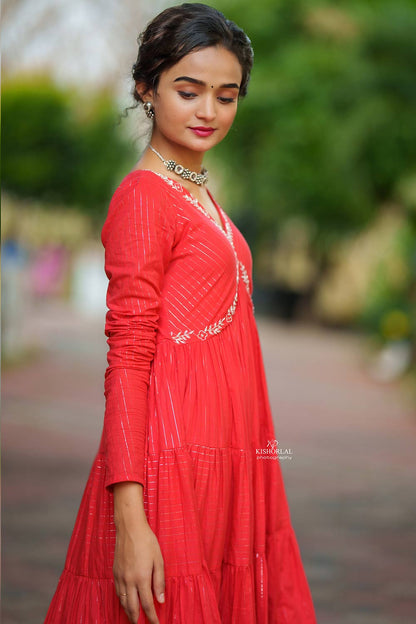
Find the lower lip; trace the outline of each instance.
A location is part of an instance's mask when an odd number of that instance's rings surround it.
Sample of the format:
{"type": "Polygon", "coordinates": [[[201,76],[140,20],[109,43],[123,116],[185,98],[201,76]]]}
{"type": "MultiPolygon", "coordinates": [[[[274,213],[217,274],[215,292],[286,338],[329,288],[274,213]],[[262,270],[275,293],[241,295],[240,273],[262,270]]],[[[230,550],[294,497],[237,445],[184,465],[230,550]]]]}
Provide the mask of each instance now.
{"type": "Polygon", "coordinates": [[[194,134],[195,134],[200,137],[207,137],[212,135],[214,131],[213,129],[208,129],[206,130],[194,128],[190,128],[194,134]]]}

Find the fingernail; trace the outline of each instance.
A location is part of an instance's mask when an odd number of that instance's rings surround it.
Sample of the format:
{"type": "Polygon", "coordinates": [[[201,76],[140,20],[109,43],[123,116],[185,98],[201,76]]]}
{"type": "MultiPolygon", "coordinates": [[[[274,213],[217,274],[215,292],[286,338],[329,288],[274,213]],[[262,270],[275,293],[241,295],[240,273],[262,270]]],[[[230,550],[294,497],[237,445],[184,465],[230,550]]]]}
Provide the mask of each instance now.
{"type": "Polygon", "coordinates": [[[159,602],[163,602],[162,603],[165,601],[165,597],[164,593],[161,593],[159,596],[159,602]]]}

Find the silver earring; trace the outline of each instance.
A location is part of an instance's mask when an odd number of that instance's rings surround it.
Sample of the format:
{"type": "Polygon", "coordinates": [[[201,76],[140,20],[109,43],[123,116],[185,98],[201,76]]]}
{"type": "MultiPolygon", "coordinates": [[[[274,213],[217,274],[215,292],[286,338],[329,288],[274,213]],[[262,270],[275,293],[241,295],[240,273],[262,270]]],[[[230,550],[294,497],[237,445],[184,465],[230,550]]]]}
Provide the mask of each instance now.
{"type": "Polygon", "coordinates": [[[144,110],[146,115],[149,119],[153,119],[155,115],[154,110],[152,106],[151,102],[144,102],[143,107],[144,110]]]}

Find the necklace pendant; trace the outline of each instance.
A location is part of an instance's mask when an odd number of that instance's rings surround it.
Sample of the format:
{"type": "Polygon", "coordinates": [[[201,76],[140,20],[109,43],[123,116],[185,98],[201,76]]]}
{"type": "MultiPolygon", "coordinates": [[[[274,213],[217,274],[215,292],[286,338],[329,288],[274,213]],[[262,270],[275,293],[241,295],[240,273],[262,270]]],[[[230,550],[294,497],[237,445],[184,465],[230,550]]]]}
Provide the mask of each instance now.
{"type": "Polygon", "coordinates": [[[173,171],[175,170],[176,162],[173,160],[167,160],[169,161],[164,161],[164,163],[166,167],[169,171],[173,171]]]}

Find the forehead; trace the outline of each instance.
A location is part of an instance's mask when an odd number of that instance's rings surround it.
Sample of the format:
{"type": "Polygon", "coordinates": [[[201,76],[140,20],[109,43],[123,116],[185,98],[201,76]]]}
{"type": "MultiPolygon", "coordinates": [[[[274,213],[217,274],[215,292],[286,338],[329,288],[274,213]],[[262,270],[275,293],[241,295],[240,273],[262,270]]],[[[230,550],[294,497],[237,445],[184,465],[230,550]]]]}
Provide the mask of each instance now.
{"type": "Polygon", "coordinates": [[[242,72],[241,66],[236,56],[231,52],[220,46],[212,46],[200,50],[194,51],[185,56],[177,63],[162,74],[161,80],[163,76],[167,81],[173,81],[179,76],[184,75],[192,77],[210,84],[223,84],[234,83],[241,84],[242,72]]]}

